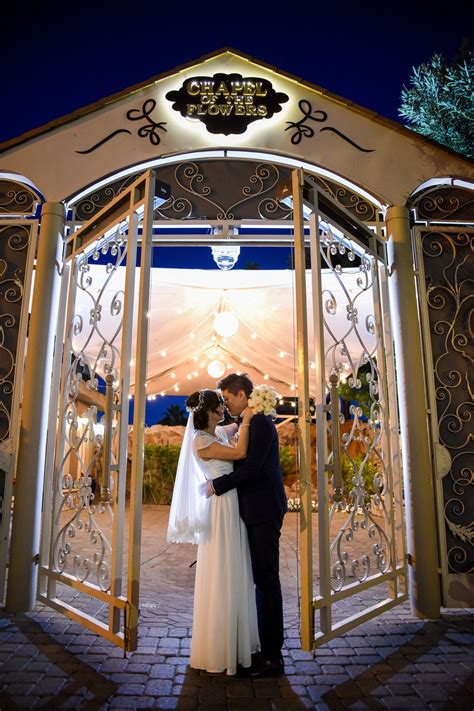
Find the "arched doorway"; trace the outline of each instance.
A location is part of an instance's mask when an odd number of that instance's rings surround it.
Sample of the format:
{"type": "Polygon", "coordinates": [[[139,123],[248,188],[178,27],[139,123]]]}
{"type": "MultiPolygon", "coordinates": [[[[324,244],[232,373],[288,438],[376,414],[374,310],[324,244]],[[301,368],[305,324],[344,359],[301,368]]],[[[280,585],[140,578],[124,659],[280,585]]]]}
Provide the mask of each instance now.
{"type": "MultiPolygon", "coordinates": [[[[349,198],[352,213],[327,194],[332,187],[288,166],[281,170],[269,163],[251,164],[250,191],[223,203],[191,187],[204,181],[197,162],[169,166],[185,194],[173,195],[159,206],[155,171],[140,176],[76,231],[77,204],[66,241],[65,264],[57,342],[64,346],[56,349],[50,429],[53,433],[59,411],[57,441],[50,437],[47,457],[45,510],[40,575],[40,599],[125,648],[134,650],[138,629],[141,477],[142,463],[151,260],[153,239],[163,243],[159,225],[154,229],[157,212],[177,211],[176,222],[199,219],[214,227],[232,228],[232,242],[245,239],[245,220],[262,219],[262,210],[269,210],[270,219],[259,232],[253,225],[250,240],[294,244],[295,264],[297,382],[292,384],[297,394],[300,506],[302,644],[307,650],[406,599],[404,577],[402,494],[398,466],[398,439],[382,228],[376,205],[349,198]],[[362,408],[353,407],[351,428],[342,434],[339,390],[344,377],[354,389],[361,389],[363,371],[367,385],[368,420],[364,422],[362,408]],[[124,536],[128,408],[132,360],[134,371],[134,427],[129,535],[124,536]],[[338,603],[377,586],[386,586],[377,604],[356,614],[333,614],[338,603]],[[317,518],[318,570],[313,572],[312,469],[317,471],[319,502],[317,518]],[[376,460],[379,464],[372,473],[372,485],[381,516],[370,510],[365,469],[376,460]],[[370,229],[353,215],[356,211],[370,209],[374,219],[370,229]],[[81,415],[77,406],[80,389],[88,391],[89,405],[81,415]],[[92,498],[90,475],[94,466],[99,483],[97,499],[92,498]],[[89,308],[76,310],[78,293],[88,293],[89,308]],[[359,440],[363,455],[356,464],[349,445],[359,440]],[[346,542],[364,538],[365,549],[347,550],[346,542]],[[370,292],[370,310],[359,309],[362,295],[370,292]],[[94,264],[106,263],[98,282],[94,284],[94,264]],[[336,329],[331,320],[343,309],[343,328],[336,329]],[[343,466],[352,465],[350,480],[344,491],[343,466]],[[86,597],[71,605],[65,589],[86,597]],[[330,523],[342,512],[345,522],[334,531],[330,523]],[[97,412],[104,411],[104,431],[97,429],[97,412]],[[103,332],[106,311],[110,315],[107,333],[103,332]],[[317,432],[315,442],[310,432],[315,419],[317,432]],[[346,285],[351,268],[358,276],[346,285]],[[90,448],[87,467],[82,450],[90,448]],[[202,206],[195,211],[189,195],[202,206]],[[107,384],[100,394],[99,377],[107,384]],[[77,547],[83,533],[88,542],[77,547]],[[315,610],[321,617],[315,630],[315,610]],[[98,517],[111,521],[107,528],[98,517]],[[271,188],[264,192],[267,177],[271,188]],[[309,409],[314,400],[315,416],[309,409]]],[[[236,188],[236,176],[249,161],[236,161],[233,165],[217,162],[218,183],[236,188]]],[[[224,232],[214,232],[212,244],[227,242],[224,232]]],[[[187,232],[186,245],[203,238],[187,232]]],[[[176,232],[168,241],[179,242],[176,232]]]]}

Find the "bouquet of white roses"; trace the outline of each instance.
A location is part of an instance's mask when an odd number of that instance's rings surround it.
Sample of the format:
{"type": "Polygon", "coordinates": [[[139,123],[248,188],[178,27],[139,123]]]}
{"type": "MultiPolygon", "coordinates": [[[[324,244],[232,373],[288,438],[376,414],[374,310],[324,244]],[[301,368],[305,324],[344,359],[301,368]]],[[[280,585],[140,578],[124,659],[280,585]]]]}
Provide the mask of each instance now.
{"type": "Polygon", "coordinates": [[[262,412],[266,415],[276,415],[276,405],[280,396],[273,386],[265,385],[258,385],[253,389],[248,402],[248,406],[252,409],[255,414],[261,412],[262,412]]]}

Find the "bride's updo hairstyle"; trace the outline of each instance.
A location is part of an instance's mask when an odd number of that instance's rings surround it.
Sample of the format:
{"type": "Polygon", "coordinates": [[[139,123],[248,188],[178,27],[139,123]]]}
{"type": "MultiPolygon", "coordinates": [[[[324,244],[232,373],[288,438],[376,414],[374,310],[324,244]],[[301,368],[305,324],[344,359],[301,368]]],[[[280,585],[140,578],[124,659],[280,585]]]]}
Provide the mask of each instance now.
{"type": "Polygon", "coordinates": [[[212,390],[205,389],[196,392],[190,395],[186,401],[186,406],[189,411],[193,413],[194,419],[194,425],[195,429],[203,430],[207,428],[209,424],[209,412],[214,412],[218,409],[222,402],[216,392],[212,390]]]}

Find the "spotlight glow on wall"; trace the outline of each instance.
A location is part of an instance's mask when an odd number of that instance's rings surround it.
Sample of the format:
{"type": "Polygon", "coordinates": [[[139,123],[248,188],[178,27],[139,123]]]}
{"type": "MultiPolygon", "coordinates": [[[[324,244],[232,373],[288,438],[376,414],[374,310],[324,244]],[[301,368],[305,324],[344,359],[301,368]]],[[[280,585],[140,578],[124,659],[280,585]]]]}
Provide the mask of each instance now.
{"type": "Polygon", "coordinates": [[[238,329],[239,323],[237,318],[232,311],[222,311],[215,316],[214,323],[214,328],[217,333],[221,336],[226,338],[235,335],[238,329]]]}

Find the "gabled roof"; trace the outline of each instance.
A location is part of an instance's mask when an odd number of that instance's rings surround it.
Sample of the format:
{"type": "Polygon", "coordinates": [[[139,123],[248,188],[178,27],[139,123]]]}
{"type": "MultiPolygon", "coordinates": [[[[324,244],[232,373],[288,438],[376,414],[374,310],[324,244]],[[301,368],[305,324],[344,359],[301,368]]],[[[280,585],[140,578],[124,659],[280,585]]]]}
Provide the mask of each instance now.
{"type": "Polygon", "coordinates": [[[386,118],[375,112],[359,105],[306,80],[230,47],[224,47],[141,82],[74,111],[66,115],[0,144],[0,153],[47,133],[74,121],[155,84],[159,81],[216,57],[227,54],[235,56],[276,73],[283,77],[304,87],[335,103],[345,107],[393,130],[409,136],[411,140],[421,141],[453,155],[472,164],[470,159],[458,153],[412,131],[396,121],[386,118]]]}

